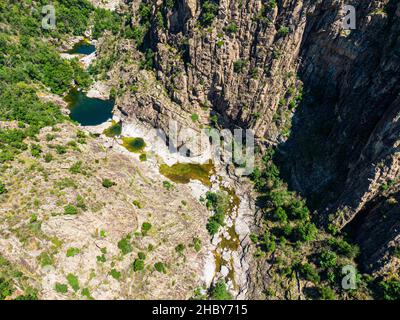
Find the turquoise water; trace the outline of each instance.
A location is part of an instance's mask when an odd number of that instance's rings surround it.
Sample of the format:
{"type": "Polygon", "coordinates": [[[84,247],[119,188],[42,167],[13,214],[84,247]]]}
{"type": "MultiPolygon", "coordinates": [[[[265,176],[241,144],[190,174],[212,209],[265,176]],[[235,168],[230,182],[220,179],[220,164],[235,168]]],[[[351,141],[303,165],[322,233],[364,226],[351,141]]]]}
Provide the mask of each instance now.
{"type": "Polygon", "coordinates": [[[114,105],[114,100],[104,100],[92,98],[88,98],[83,92],[75,89],[72,89],[66,98],[66,100],[69,104],[70,110],[70,118],[78,122],[82,125],[87,126],[93,126],[101,124],[112,118],[112,112],[114,105]]]}
{"type": "Polygon", "coordinates": [[[95,45],[91,44],[88,42],[84,40],[83,40],[74,45],[74,46],[70,51],[69,49],[68,53],[73,54],[80,54],[89,55],[94,52],[95,52],[96,48],[95,45]]]}

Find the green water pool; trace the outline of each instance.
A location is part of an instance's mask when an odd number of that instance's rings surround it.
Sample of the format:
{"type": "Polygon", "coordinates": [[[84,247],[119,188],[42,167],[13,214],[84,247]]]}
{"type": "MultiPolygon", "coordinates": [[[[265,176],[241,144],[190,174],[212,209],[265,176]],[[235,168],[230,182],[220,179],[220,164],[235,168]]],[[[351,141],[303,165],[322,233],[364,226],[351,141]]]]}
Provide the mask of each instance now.
{"type": "Polygon", "coordinates": [[[112,112],[114,105],[114,100],[104,100],[93,98],[88,98],[85,93],[74,88],[70,92],[66,97],[66,101],[68,102],[70,110],[70,118],[76,121],[84,126],[93,126],[101,124],[112,118],[113,115],[112,112]]]}

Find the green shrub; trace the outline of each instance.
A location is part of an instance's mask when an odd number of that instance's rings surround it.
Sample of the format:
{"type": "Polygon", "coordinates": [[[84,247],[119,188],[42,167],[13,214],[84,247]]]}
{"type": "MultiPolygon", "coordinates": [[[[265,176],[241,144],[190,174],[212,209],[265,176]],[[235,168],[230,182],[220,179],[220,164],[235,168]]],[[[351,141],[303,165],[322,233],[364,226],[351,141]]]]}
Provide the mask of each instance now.
{"type": "Polygon", "coordinates": [[[86,297],[89,300],[94,300],[94,298],[92,297],[88,288],[83,288],[81,292],[82,296],[86,297]]]}
{"type": "Polygon", "coordinates": [[[200,252],[201,248],[201,241],[200,239],[195,237],[194,239],[193,237],[193,246],[196,252],[200,252]]]}
{"type": "Polygon", "coordinates": [[[381,290],[382,294],[382,298],[386,300],[400,300],[400,280],[393,278],[391,279],[379,282],[379,287],[381,290]]]}
{"type": "Polygon", "coordinates": [[[318,233],[318,229],[313,223],[307,222],[306,223],[302,223],[299,225],[294,229],[292,234],[294,235],[294,241],[307,242],[309,242],[315,239],[318,233]]]}
{"type": "Polygon", "coordinates": [[[183,253],[185,249],[185,245],[181,243],[182,244],[178,244],[175,248],[175,251],[179,254],[183,254],[183,253]]]}
{"type": "Polygon", "coordinates": [[[133,203],[133,205],[140,209],[144,208],[143,207],[139,201],[137,200],[135,200],[131,203],[133,203]]]}
{"type": "Polygon", "coordinates": [[[194,113],[191,115],[192,122],[193,121],[194,122],[198,121],[199,117],[198,114],[194,113]]]}
{"type": "Polygon", "coordinates": [[[320,299],[323,300],[336,300],[337,298],[335,292],[332,288],[326,286],[322,286],[318,288],[318,291],[320,295],[320,299]]]}
{"type": "Polygon", "coordinates": [[[68,291],[68,286],[65,284],[57,283],[56,282],[55,287],[56,292],[61,293],[67,293],[68,291]]]}
{"type": "Polygon", "coordinates": [[[319,260],[320,258],[319,263],[322,268],[327,269],[335,267],[337,264],[337,255],[333,252],[325,250],[320,255],[319,260]]]}
{"type": "Polygon", "coordinates": [[[0,195],[3,194],[4,194],[8,191],[7,190],[3,182],[0,181],[0,195]]]}
{"type": "Polygon", "coordinates": [[[392,253],[393,251],[393,256],[399,259],[400,259],[400,246],[396,246],[398,247],[393,248],[392,253]]]}
{"type": "Polygon", "coordinates": [[[263,241],[262,243],[264,247],[266,252],[272,252],[276,250],[276,241],[275,243],[276,238],[273,235],[272,236],[268,230],[264,232],[263,241]]]}
{"type": "Polygon", "coordinates": [[[211,288],[211,290],[210,295],[213,300],[232,300],[232,296],[227,289],[227,288],[226,284],[224,280],[221,280],[217,282],[214,287],[211,288]]]}
{"type": "Polygon", "coordinates": [[[298,271],[301,277],[306,280],[311,282],[316,283],[320,282],[320,277],[316,269],[311,265],[307,263],[303,264],[299,264],[294,267],[298,270],[298,271]]]}
{"type": "Polygon", "coordinates": [[[71,204],[69,204],[64,207],[64,214],[69,215],[76,215],[78,213],[78,209],[73,205],[71,204]]]}
{"type": "Polygon", "coordinates": [[[10,296],[11,296],[14,291],[14,290],[10,281],[2,277],[0,277],[0,300],[3,300],[10,296]]]}
{"type": "Polygon", "coordinates": [[[71,287],[75,292],[79,290],[79,281],[77,277],[74,274],[70,273],[69,273],[66,278],[68,282],[71,287]]]}
{"type": "Polygon", "coordinates": [[[210,26],[218,13],[219,7],[215,0],[205,0],[203,4],[201,9],[202,9],[199,21],[200,21],[200,24],[204,27],[210,26]]]}
{"type": "Polygon", "coordinates": [[[42,268],[43,267],[50,265],[54,265],[54,259],[52,255],[47,252],[42,252],[37,258],[42,268]]]}
{"type": "Polygon", "coordinates": [[[50,133],[46,134],[46,141],[49,142],[55,139],[55,135],[53,134],[48,134],[50,133]]]}
{"type": "Polygon", "coordinates": [[[138,258],[142,260],[145,260],[146,258],[146,256],[144,252],[138,252],[138,258]]]}
{"type": "Polygon", "coordinates": [[[220,191],[216,192],[206,192],[206,205],[208,209],[213,211],[214,215],[211,217],[209,219],[206,227],[210,235],[214,235],[218,232],[220,227],[224,225],[225,215],[229,207],[229,198],[226,193],[220,191]]]}
{"type": "Polygon", "coordinates": [[[253,244],[258,244],[259,240],[259,238],[257,234],[251,233],[249,236],[249,237],[253,244]]]}
{"type": "Polygon", "coordinates": [[[38,158],[42,152],[42,150],[40,146],[41,145],[36,144],[32,144],[31,147],[31,155],[34,157],[38,158]]]}
{"type": "Polygon", "coordinates": [[[102,186],[106,188],[110,188],[114,186],[115,185],[117,184],[109,179],[103,179],[102,184],[102,186]]]}
{"type": "Polygon", "coordinates": [[[75,247],[69,247],[66,253],[67,258],[68,257],[73,257],[80,253],[80,249],[75,247]]]}
{"type": "Polygon", "coordinates": [[[286,211],[281,207],[279,207],[275,210],[274,215],[275,220],[283,222],[287,221],[288,215],[287,217],[286,211]]]}
{"type": "Polygon", "coordinates": [[[77,174],[83,172],[81,170],[82,165],[82,161],[79,161],[77,162],[70,167],[69,171],[74,174],[77,174]]]}
{"type": "Polygon", "coordinates": [[[358,246],[356,245],[352,245],[347,242],[344,240],[336,238],[330,238],[328,242],[334,251],[347,257],[351,259],[356,258],[359,254],[360,250],[358,246]]]}
{"type": "Polygon", "coordinates": [[[168,181],[163,181],[163,187],[168,190],[171,190],[173,187],[173,185],[168,181]]]}
{"type": "Polygon", "coordinates": [[[241,59],[234,61],[234,71],[235,73],[239,73],[243,72],[244,69],[247,63],[245,63],[247,62],[241,59]]]}
{"type": "Polygon", "coordinates": [[[215,217],[211,217],[208,222],[206,226],[206,228],[210,235],[214,235],[219,232],[220,224],[213,218],[215,217]]]}
{"type": "Polygon", "coordinates": [[[115,34],[119,31],[120,27],[120,16],[115,12],[101,8],[95,8],[94,15],[94,23],[92,32],[95,39],[99,38],[103,32],[107,30],[113,32],[111,33],[115,34]]]}
{"type": "Polygon", "coordinates": [[[269,0],[266,6],[267,6],[267,8],[271,10],[272,9],[274,9],[277,5],[276,0],[269,0]]]}
{"type": "Polygon", "coordinates": [[[107,262],[106,261],[106,257],[103,253],[102,255],[96,256],[97,261],[103,263],[107,262]]]}
{"type": "Polygon", "coordinates": [[[153,69],[155,53],[150,49],[147,49],[145,53],[144,57],[140,62],[140,68],[144,70],[151,70],[153,69]]]}
{"type": "Polygon", "coordinates": [[[285,26],[281,26],[279,30],[278,29],[278,34],[280,37],[284,37],[284,36],[288,35],[289,31],[289,28],[285,26]]]}
{"type": "Polygon", "coordinates": [[[143,236],[147,235],[148,232],[152,227],[151,223],[147,222],[143,222],[142,224],[141,231],[143,236]]]}
{"type": "Polygon", "coordinates": [[[160,262],[158,262],[154,264],[154,266],[155,270],[161,273],[166,273],[166,269],[164,263],[160,262]]]}
{"type": "Polygon", "coordinates": [[[225,28],[224,26],[224,31],[230,33],[236,33],[238,31],[238,27],[235,23],[232,23],[228,24],[225,28]]]}
{"type": "Polygon", "coordinates": [[[61,154],[65,154],[67,150],[68,149],[64,146],[60,145],[56,145],[56,152],[61,155],[61,154]]]}
{"type": "Polygon", "coordinates": [[[46,163],[50,163],[53,159],[53,158],[52,154],[48,153],[44,156],[44,159],[46,163]]]}
{"type": "Polygon", "coordinates": [[[127,236],[120,240],[117,245],[118,245],[118,247],[121,251],[123,255],[125,255],[133,251],[133,249],[131,243],[130,244],[131,237],[132,236],[128,235],[127,236]]]}
{"type": "Polygon", "coordinates": [[[76,202],[76,206],[84,211],[88,210],[87,209],[87,206],[86,206],[84,198],[80,195],[77,195],[76,202]]]}
{"type": "Polygon", "coordinates": [[[135,261],[134,261],[132,266],[134,271],[136,272],[141,271],[144,269],[144,261],[141,259],[135,259],[135,261]]]}
{"type": "Polygon", "coordinates": [[[119,280],[121,276],[121,273],[116,270],[117,269],[112,269],[109,273],[114,279],[119,280]]]}

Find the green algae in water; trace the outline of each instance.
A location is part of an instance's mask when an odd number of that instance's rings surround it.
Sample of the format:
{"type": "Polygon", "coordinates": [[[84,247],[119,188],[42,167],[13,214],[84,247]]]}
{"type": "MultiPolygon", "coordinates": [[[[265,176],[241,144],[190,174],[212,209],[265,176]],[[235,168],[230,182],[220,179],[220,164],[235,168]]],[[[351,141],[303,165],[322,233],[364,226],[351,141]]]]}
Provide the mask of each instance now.
{"type": "Polygon", "coordinates": [[[215,262],[215,273],[219,273],[220,272],[223,265],[223,261],[220,253],[216,252],[218,251],[216,250],[213,251],[215,262]]]}
{"type": "Polygon", "coordinates": [[[118,123],[114,121],[112,121],[112,123],[110,127],[106,129],[105,129],[103,133],[108,137],[113,137],[121,135],[122,130],[122,126],[121,123],[118,123]]]}
{"type": "Polygon", "coordinates": [[[123,143],[123,145],[128,151],[136,153],[142,153],[146,146],[146,145],[145,141],[141,138],[126,138],[126,137],[122,139],[123,143]]]}
{"type": "Polygon", "coordinates": [[[235,228],[235,224],[233,224],[233,226],[227,229],[228,234],[230,235],[230,239],[229,240],[224,237],[222,237],[219,247],[223,249],[228,249],[232,251],[237,251],[239,247],[240,243],[239,237],[236,232],[235,228]]]}
{"type": "Polygon", "coordinates": [[[190,182],[190,180],[197,180],[201,182],[207,186],[211,186],[210,177],[214,171],[214,167],[211,161],[208,163],[204,164],[182,163],[178,163],[171,166],[164,164],[160,165],[160,173],[171,180],[176,183],[181,183],[185,184],[190,182]]]}
{"type": "Polygon", "coordinates": [[[147,157],[146,153],[142,153],[139,157],[140,161],[143,162],[147,161],[147,157]]]}

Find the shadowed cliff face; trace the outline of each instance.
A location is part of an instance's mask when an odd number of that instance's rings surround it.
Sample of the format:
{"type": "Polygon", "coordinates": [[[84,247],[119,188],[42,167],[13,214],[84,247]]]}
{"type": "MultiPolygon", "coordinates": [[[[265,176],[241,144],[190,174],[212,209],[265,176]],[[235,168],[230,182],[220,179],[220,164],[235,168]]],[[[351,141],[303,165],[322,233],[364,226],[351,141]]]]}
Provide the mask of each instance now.
{"type": "Polygon", "coordinates": [[[397,1],[380,1],[385,11],[376,9],[376,1],[352,1],[357,10],[357,29],[346,35],[331,21],[333,12],[327,0],[308,17],[300,52],[302,63],[299,69],[300,77],[304,84],[304,100],[293,119],[292,132],[288,141],[281,145],[279,160],[281,167],[293,189],[301,191],[311,206],[317,209],[321,220],[341,228],[356,218],[349,228],[362,249],[361,261],[367,270],[376,270],[388,264],[389,255],[400,233],[397,223],[399,208],[397,201],[386,202],[389,196],[382,191],[390,186],[391,190],[398,190],[399,166],[399,144],[400,80],[399,76],[400,60],[400,13],[397,1]]]}
{"type": "Polygon", "coordinates": [[[312,204],[319,209],[330,208],[327,212],[348,207],[348,212],[338,224],[342,226],[361,208],[363,204],[375,196],[381,184],[386,180],[396,178],[398,169],[396,156],[399,128],[398,122],[400,82],[398,75],[400,58],[400,44],[398,38],[400,27],[399,17],[395,14],[397,9],[395,1],[389,1],[386,7],[387,17],[380,14],[369,14],[372,8],[371,3],[359,1],[357,6],[358,18],[358,28],[346,36],[330,22],[331,8],[325,11],[323,7],[315,12],[315,16],[309,19],[304,36],[301,50],[302,64],[299,69],[305,92],[303,104],[295,116],[293,129],[290,138],[282,147],[283,154],[281,163],[294,187],[299,189],[310,198],[312,204]]]}
{"type": "MultiPolygon", "coordinates": [[[[147,36],[150,41],[148,45],[154,52],[154,67],[157,80],[166,90],[166,96],[153,89],[137,94],[128,94],[117,101],[120,109],[126,115],[163,127],[171,116],[186,125],[190,125],[190,114],[199,114],[201,123],[207,124],[209,115],[218,114],[220,125],[228,127],[240,126],[253,128],[260,142],[279,146],[277,161],[291,188],[306,197],[311,207],[318,211],[319,220],[342,228],[362,213],[363,218],[356,218],[352,224],[365,224],[351,227],[358,242],[376,253],[388,250],[388,243],[399,235],[398,229],[393,229],[394,213],[398,211],[397,203],[392,202],[393,208],[387,211],[391,218],[380,222],[379,227],[366,227],[379,215],[370,203],[380,206],[386,203],[387,195],[382,190],[389,185],[392,190],[398,190],[399,165],[400,59],[400,6],[396,0],[369,1],[361,0],[346,1],[342,0],[281,0],[272,5],[270,1],[252,0],[244,2],[226,0],[214,1],[219,10],[211,11],[211,21],[204,19],[210,12],[204,1],[180,0],[174,2],[173,8],[169,8],[162,2],[151,4],[151,20],[147,36]],[[344,4],[354,5],[357,13],[357,30],[343,30],[342,22],[344,4]],[[373,247],[364,238],[379,239],[373,247]],[[379,230],[395,230],[382,235],[379,230]],[[299,105],[301,91],[303,99],[299,105]]],[[[132,4],[134,19],[139,20],[138,4],[132,4]]],[[[137,77],[137,71],[128,82],[137,77]]]]}

